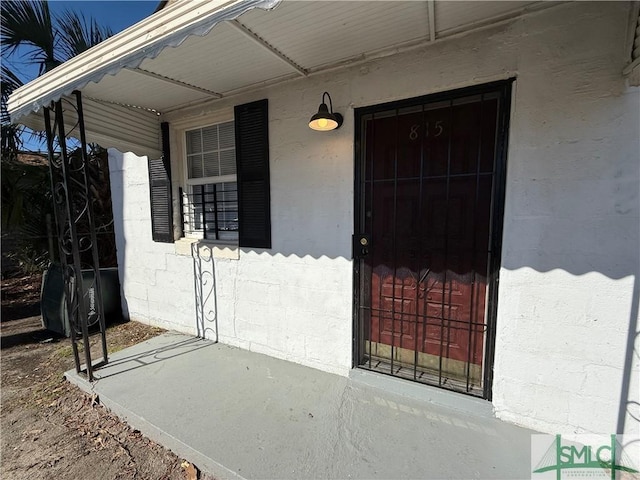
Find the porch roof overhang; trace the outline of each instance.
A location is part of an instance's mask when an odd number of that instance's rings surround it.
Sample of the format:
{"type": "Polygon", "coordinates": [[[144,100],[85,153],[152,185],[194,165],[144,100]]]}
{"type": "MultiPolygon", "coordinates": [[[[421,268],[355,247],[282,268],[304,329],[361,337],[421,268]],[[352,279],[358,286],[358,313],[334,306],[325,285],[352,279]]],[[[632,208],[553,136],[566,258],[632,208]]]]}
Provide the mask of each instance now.
{"type": "Polygon", "coordinates": [[[41,131],[43,120],[38,111],[44,106],[80,90],[85,104],[85,127],[88,140],[142,154],[156,155],[160,152],[159,115],[202,102],[212,101],[264,86],[395,53],[402,49],[416,47],[516,17],[524,13],[558,3],[537,1],[451,2],[439,0],[415,1],[322,1],[318,2],[281,0],[191,0],[172,3],[158,12],[18,89],[9,98],[8,109],[13,121],[41,131]]]}

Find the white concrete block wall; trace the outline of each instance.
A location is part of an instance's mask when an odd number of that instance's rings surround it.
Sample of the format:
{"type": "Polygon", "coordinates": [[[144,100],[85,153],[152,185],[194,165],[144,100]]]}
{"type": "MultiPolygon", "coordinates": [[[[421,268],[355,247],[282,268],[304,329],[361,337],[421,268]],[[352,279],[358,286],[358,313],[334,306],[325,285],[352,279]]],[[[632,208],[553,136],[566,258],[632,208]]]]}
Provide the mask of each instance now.
{"type": "MultiPolygon", "coordinates": [[[[518,76],[511,125],[495,369],[494,404],[498,416],[543,431],[565,433],[600,432],[617,432],[619,411],[627,408],[626,401],[638,401],[640,368],[637,354],[626,351],[635,290],[639,289],[639,237],[638,204],[640,105],[638,89],[627,89],[620,72],[624,64],[624,21],[627,5],[592,4],[578,13],[574,7],[557,9],[558,25],[548,22],[545,14],[527,21],[529,48],[519,50],[518,76]],[[626,359],[632,383],[629,388],[630,398],[621,398],[626,359]]],[[[626,432],[640,433],[640,424],[627,416],[626,432]]]]}
{"type": "Polygon", "coordinates": [[[149,182],[146,156],[142,158],[130,153],[122,153],[114,149],[109,149],[109,163],[118,260],[118,267],[122,291],[123,311],[131,318],[142,322],[191,334],[196,334],[193,270],[193,263],[189,257],[176,256],[174,244],[152,242],[151,231],[149,182]]]}
{"type": "MultiPolygon", "coordinates": [[[[294,235],[311,234],[301,218],[292,220],[300,226],[300,231],[291,227],[288,235],[276,234],[277,222],[274,214],[274,237],[281,239],[286,247],[274,247],[273,251],[240,250],[239,259],[214,258],[218,335],[221,342],[282,358],[343,375],[348,373],[351,363],[351,291],[350,232],[345,240],[338,236],[330,242],[347,253],[330,257],[305,253],[322,250],[322,232],[316,232],[319,238],[306,237],[307,245],[293,242],[290,248],[286,246],[294,235]]],[[[152,242],[151,230],[147,159],[110,149],[109,154],[119,271],[123,290],[123,307],[132,319],[191,334],[198,334],[194,277],[194,261],[189,246],[182,247],[183,253],[179,254],[174,244],[152,242]]],[[[272,188],[286,189],[290,179],[284,177],[280,183],[272,181],[272,188]]],[[[207,336],[211,338],[212,330],[207,330],[207,336]]],[[[205,306],[213,308],[212,301],[205,306]]]]}
{"type": "MultiPolygon", "coordinates": [[[[215,259],[220,341],[344,375],[351,368],[352,274],[350,239],[353,227],[353,108],[515,77],[509,141],[508,169],[493,392],[493,402],[497,417],[551,433],[616,432],[624,369],[628,367],[630,401],[638,401],[640,368],[637,353],[625,364],[628,327],[637,311],[639,218],[638,198],[640,109],[638,89],[626,87],[622,74],[628,5],[623,2],[560,5],[499,26],[324,75],[319,75],[166,115],[164,119],[173,125],[200,119],[204,123],[222,109],[262,98],[269,98],[273,249],[267,251],[243,249],[237,259],[215,259]],[[331,93],[335,109],[346,116],[342,129],[324,135],[310,130],[306,124],[326,89],[331,93]]],[[[176,254],[174,246],[151,242],[146,161],[111,151],[112,163],[114,193],[124,185],[121,231],[117,230],[125,297],[131,317],[188,332],[196,330],[191,257],[176,254]]],[[[626,431],[637,432],[639,424],[627,417],[626,431]]],[[[181,152],[172,152],[174,162],[181,152]]]]}
{"type": "Polygon", "coordinates": [[[218,333],[221,342],[282,358],[335,373],[346,374],[350,368],[351,356],[350,342],[351,334],[351,309],[348,300],[351,290],[351,262],[345,259],[312,259],[292,255],[272,254],[241,249],[240,260],[214,259],[218,286],[218,333]]]}

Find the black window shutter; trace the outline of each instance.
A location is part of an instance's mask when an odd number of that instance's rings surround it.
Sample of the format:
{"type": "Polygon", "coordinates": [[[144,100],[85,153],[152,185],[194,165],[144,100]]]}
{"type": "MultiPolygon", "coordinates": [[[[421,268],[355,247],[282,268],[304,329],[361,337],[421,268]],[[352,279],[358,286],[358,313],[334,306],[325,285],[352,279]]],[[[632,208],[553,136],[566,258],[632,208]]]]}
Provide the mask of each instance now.
{"type": "Polygon", "coordinates": [[[239,245],[242,247],[271,248],[270,193],[269,166],[268,115],[268,101],[265,99],[235,107],[235,119],[236,155],[238,188],[239,230],[239,245]]]}
{"type": "Polygon", "coordinates": [[[174,241],[173,232],[173,220],[171,186],[170,151],[169,138],[169,124],[164,121],[161,125],[163,156],[158,159],[153,159],[149,158],[148,162],[149,172],[150,195],[152,230],[152,237],[154,241],[169,243],[174,241]]]}

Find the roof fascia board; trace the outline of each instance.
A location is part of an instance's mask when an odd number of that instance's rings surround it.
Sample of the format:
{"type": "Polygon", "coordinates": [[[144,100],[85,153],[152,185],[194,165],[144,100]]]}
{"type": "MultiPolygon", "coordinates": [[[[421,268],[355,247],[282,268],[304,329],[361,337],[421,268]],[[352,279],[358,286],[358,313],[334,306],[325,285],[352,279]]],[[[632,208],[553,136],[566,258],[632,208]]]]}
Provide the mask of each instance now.
{"type": "Polygon", "coordinates": [[[59,99],[77,89],[81,89],[90,82],[97,82],[107,74],[115,74],[124,67],[137,68],[146,58],[155,58],[165,47],[177,47],[192,35],[204,36],[220,22],[234,19],[249,10],[256,8],[267,10],[274,8],[281,0],[192,0],[184,2],[176,2],[101,43],[14,91],[9,99],[8,108],[13,122],[32,111],[37,111],[44,105],[59,99]]]}

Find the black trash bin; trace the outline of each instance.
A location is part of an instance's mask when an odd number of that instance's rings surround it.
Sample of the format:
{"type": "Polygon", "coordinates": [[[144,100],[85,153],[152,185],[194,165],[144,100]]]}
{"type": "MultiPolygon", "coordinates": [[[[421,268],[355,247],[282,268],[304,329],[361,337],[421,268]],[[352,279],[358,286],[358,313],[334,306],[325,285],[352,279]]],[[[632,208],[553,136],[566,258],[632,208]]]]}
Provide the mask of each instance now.
{"type": "MultiPolygon", "coordinates": [[[[52,263],[43,275],[41,294],[42,327],[68,337],[71,335],[69,318],[66,308],[66,301],[64,287],[64,279],[61,265],[52,263]]],[[[109,322],[122,317],[119,276],[117,268],[101,268],[100,273],[105,321],[109,322]]],[[[94,275],[93,270],[82,270],[84,288],[87,293],[85,297],[85,305],[89,315],[89,324],[93,323],[92,312],[95,312],[94,275]]]]}

